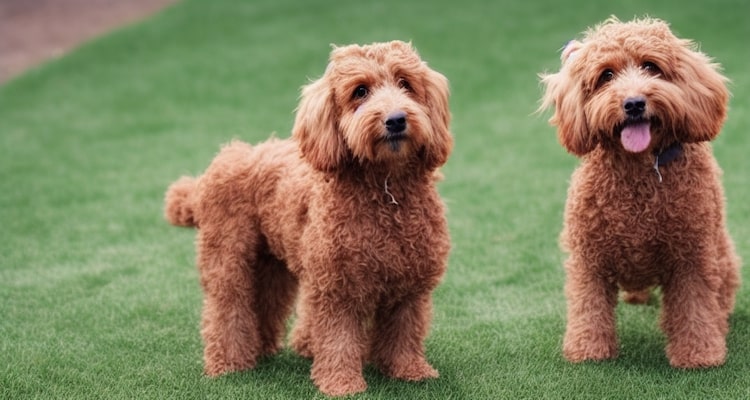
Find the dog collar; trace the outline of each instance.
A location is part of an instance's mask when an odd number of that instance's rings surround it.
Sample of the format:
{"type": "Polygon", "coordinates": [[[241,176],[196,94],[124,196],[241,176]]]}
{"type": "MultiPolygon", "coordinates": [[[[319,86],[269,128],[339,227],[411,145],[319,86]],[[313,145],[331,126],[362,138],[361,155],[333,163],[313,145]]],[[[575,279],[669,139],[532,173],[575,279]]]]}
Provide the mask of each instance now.
{"type": "Polygon", "coordinates": [[[665,166],[674,160],[682,154],[682,144],[679,142],[675,142],[671,144],[671,145],[664,149],[659,151],[655,151],[654,154],[656,158],[658,166],[665,166]]]}
{"type": "Polygon", "coordinates": [[[654,151],[655,162],[653,167],[658,177],[660,184],[662,181],[662,176],[660,172],[659,168],[667,165],[673,161],[681,155],[683,150],[681,142],[675,142],[663,149],[658,151],[654,151]]]}

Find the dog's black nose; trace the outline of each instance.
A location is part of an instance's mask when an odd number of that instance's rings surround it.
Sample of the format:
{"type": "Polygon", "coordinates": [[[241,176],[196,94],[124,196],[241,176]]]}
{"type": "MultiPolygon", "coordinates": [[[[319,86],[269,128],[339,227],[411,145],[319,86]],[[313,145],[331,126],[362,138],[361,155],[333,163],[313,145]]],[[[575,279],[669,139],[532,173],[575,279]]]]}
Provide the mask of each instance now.
{"type": "Polygon", "coordinates": [[[402,111],[397,111],[390,114],[387,118],[385,122],[385,126],[389,133],[399,133],[403,132],[406,128],[406,113],[402,111]]]}
{"type": "Polygon", "coordinates": [[[633,97],[626,98],[623,104],[623,107],[627,115],[631,117],[638,117],[642,116],[645,111],[646,105],[646,101],[645,97],[641,96],[637,96],[633,97]]]}

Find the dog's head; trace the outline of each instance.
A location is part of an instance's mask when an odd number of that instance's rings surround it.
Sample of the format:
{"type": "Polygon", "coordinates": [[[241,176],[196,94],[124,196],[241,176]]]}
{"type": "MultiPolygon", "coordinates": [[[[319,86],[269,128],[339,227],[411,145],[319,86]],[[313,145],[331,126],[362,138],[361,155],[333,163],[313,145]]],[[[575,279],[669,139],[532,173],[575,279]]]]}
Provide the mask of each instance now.
{"type": "Polygon", "coordinates": [[[374,164],[399,165],[417,158],[430,171],[445,163],[453,145],[453,140],[449,130],[450,117],[448,101],[449,92],[447,79],[424,63],[409,43],[394,41],[363,46],[353,45],[333,48],[327,69],[322,77],[303,88],[301,100],[297,112],[292,137],[298,141],[303,157],[316,168],[323,171],[333,171],[348,160],[374,164]]]}
{"type": "Polygon", "coordinates": [[[562,66],[559,72],[540,76],[546,87],[540,110],[554,105],[554,113],[550,120],[551,124],[557,126],[559,140],[571,153],[580,156],[592,151],[599,144],[614,149],[621,149],[633,153],[657,150],[676,142],[696,142],[710,140],[717,136],[725,119],[729,94],[725,84],[726,80],[707,56],[697,50],[692,41],[676,38],[665,22],[654,19],[639,19],[623,23],[613,17],[603,23],[587,31],[582,41],[570,41],[562,51],[562,66]]]}

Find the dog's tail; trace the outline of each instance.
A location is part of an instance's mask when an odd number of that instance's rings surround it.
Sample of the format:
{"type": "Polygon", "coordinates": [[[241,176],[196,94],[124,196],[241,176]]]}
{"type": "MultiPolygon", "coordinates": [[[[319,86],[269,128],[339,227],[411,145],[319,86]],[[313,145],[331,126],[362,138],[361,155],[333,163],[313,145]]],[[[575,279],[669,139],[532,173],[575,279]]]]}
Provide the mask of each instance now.
{"type": "Polygon", "coordinates": [[[198,227],[198,222],[195,216],[194,209],[194,198],[198,179],[193,177],[183,176],[168,187],[165,197],[165,202],[164,215],[168,222],[176,226],[193,227],[198,227]]]}

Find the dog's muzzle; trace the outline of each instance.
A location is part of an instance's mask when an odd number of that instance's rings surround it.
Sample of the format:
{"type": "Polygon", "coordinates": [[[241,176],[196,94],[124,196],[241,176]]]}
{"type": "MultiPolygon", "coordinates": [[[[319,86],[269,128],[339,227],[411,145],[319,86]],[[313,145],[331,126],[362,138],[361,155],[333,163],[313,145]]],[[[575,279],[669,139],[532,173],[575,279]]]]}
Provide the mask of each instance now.
{"type": "Polygon", "coordinates": [[[406,130],[407,124],[406,113],[402,111],[397,111],[390,114],[384,122],[387,133],[385,135],[384,140],[389,143],[393,151],[398,151],[400,147],[400,141],[407,139],[406,130]]]}
{"type": "Polygon", "coordinates": [[[629,118],[640,118],[644,115],[646,108],[646,98],[643,96],[635,96],[624,99],[626,100],[623,103],[623,108],[625,112],[629,118]]]}
{"type": "Polygon", "coordinates": [[[385,122],[385,126],[389,134],[397,134],[402,133],[405,131],[407,124],[406,118],[407,114],[402,111],[399,111],[389,114],[385,122]]]}

